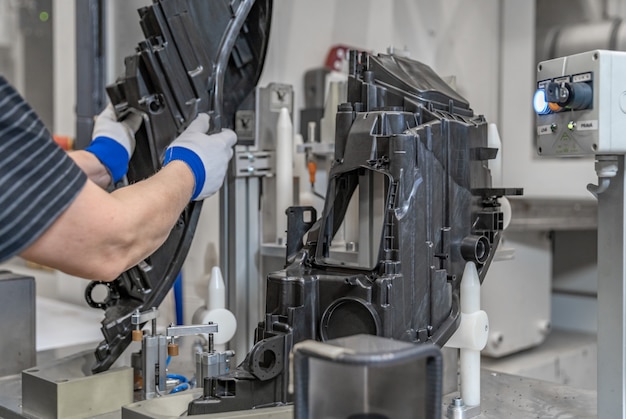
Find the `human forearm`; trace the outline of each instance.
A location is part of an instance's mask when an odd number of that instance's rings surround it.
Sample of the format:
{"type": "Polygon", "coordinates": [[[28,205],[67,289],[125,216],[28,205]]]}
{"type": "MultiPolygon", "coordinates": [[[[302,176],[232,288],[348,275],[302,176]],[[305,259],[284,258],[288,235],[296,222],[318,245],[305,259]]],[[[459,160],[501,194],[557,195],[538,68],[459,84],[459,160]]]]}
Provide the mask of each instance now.
{"type": "Polygon", "coordinates": [[[124,177],[128,169],[128,165],[134,150],[135,144],[134,134],[139,127],[142,121],[141,115],[137,113],[130,113],[122,122],[118,122],[113,106],[109,105],[95,119],[92,141],[86,149],[74,151],[68,153],[78,166],[87,174],[90,179],[100,187],[105,188],[112,183],[116,183],[124,177]]]}
{"type": "Polygon", "coordinates": [[[123,243],[123,247],[121,252],[128,255],[126,269],[153,253],[168,237],[173,226],[190,199],[194,188],[194,178],[186,164],[178,160],[170,163],[149,179],[114,191],[111,195],[119,204],[121,208],[132,208],[131,212],[125,214],[124,220],[118,234],[124,234],[123,230],[129,233],[123,243]]]}
{"type": "Polygon", "coordinates": [[[106,188],[111,182],[111,177],[105,166],[100,162],[94,154],[83,150],[78,150],[67,153],[81,169],[86,173],[90,180],[102,188],[106,188]]]}
{"type": "MultiPolygon", "coordinates": [[[[109,194],[101,186],[108,185],[111,179],[118,180],[125,174],[134,143],[125,144],[113,138],[129,136],[125,140],[132,140],[129,131],[104,114],[99,118],[113,133],[112,137],[97,135],[86,153],[91,153],[94,157],[77,152],[71,156],[88,175],[90,179],[72,203],[44,234],[22,253],[24,257],[77,276],[106,281],[113,280],[122,272],[149,256],[165,241],[185,206],[192,200],[201,200],[213,194],[221,187],[236,140],[235,132],[226,129],[216,134],[208,135],[209,119],[208,114],[200,114],[172,144],[166,149],[163,168],[150,178],[116,190],[109,194]]],[[[112,113],[112,109],[104,112],[112,113]]]]}
{"type": "Polygon", "coordinates": [[[26,258],[80,277],[108,281],[115,279],[119,274],[148,256],[163,243],[191,196],[194,186],[194,176],[184,163],[176,161],[169,164],[151,178],[117,190],[110,194],[89,181],[72,204],[39,239],[21,255],[26,258]]]}

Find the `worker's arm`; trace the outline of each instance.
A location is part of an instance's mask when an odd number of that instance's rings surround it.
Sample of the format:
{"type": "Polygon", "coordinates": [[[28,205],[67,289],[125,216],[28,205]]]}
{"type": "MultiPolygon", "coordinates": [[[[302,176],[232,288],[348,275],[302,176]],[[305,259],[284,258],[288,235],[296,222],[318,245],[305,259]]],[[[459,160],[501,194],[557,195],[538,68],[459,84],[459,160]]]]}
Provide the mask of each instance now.
{"type": "Polygon", "coordinates": [[[70,151],[68,154],[73,160],[87,175],[89,179],[101,188],[106,188],[112,181],[111,175],[107,169],[94,154],[84,150],[70,151]]]}
{"type": "Polygon", "coordinates": [[[165,241],[183,209],[191,199],[202,200],[214,193],[221,187],[236,138],[235,134],[229,130],[210,136],[205,134],[209,127],[208,116],[203,113],[179,136],[166,151],[165,167],[148,179],[108,193],[90,179],[69,207],[52,225],[49,229],[20,255],[25,258],[81,277],[106,281],[113,280],[125,270],[141,261],[152,253],[165,241]]]}
{"type": "Polygon", "coordinates": [[[106,281],[112,281],[122,272],[151,254],[164,242],[177,219],[191,197],[195,182],[192,172],[183,162],[176,161],[169,164],[149,179],[115,191],[110,194],[89,180],[71,205],[38,240],[20,255],[26,259],[81,277],[106,281]]]}
{"type": "Polygon", "coordinates": [[[84,150],[73,151],[68,154],[80,168],[87,174],[88,178],[104,189],[112,183],[116,183],[124,177],[128,169],[128,165],[136,144],[134,135],[142,123],[142,117],[136,113],[129,113],[122,123],[118,121],[112,105],[110,104],[96,117],[91,144],[84,150]]]}

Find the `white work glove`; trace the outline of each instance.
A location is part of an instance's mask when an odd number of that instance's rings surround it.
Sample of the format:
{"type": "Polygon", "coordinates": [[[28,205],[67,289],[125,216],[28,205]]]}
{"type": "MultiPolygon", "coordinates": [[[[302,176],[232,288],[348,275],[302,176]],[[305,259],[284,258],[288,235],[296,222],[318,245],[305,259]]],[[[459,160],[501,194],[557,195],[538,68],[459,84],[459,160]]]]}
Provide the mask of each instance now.
{"type": "Polygon", "coordinates": [[[121,122],[118,121],[111,103],[96,118],[92,135],[92,142],[85,150],[93,153],[106,168],[111,176],[113,183],[115,183],[122,179],[127,173],[129,161],[134,151],[135,145],[135,140],[134,135],[141,125],[142,119],[139,114],[132,113],[121,122]]]}
{"type": "Polygon", "coordinates": [[[209,116],[202,112],[196,118],[180,136],[174,140],[166,150],[165,155],[164,166],[173,160],[181,160],[189,166],[195,178],[195,187],[191,200],[202,200],[217,192],[223,183],[229,162],[233,155],[233,147],[237,141],[236,134],[231,130],[225,129],[218,133],[210,135],[205,134],[209,128],[209,116]]]}

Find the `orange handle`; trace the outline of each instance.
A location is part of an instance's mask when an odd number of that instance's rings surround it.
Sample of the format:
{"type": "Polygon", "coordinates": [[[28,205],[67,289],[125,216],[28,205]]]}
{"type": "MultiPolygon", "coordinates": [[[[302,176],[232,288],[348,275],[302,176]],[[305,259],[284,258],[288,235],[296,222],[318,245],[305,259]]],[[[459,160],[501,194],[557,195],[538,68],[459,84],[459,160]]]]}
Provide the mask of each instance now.
{"type": "Polygon", "coordinates": [[[308,171],[309,173],[309,177],[311,185],[314,185],[315,183],[315,178],[317,167],[316,163],[313,161],[309,161],[307,164],[308,171]]]}

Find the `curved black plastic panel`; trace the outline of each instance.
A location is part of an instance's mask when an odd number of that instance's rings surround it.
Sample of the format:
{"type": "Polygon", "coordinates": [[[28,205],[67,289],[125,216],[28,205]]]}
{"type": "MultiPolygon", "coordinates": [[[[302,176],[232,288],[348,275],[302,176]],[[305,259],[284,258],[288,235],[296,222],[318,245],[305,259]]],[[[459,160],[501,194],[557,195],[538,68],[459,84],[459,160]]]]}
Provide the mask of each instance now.
{"type": "MultiPolygon", "coordinates": [[[[125,60],[125,74],[114,84],[107,87],[107,92],[119,118],[124,118],[129,111],[143,114],[144,123],[136,135],[137,145],[129,166],[127,179],[130,184],[147,178],[160,169],[165,149],[195,118],[199,112],[207,112],[221,121],[221,127],[233,127],[235,113],[253,93],[261,73],[268,40],[272,7],[272,0],[243,0],[237,3],[227,0],[155,0],[153,5],[139,10],[140,22],[146,39],[138,44],[136,53],[125,60]],[[224,46],[230,44],[224,39],[240,13],[248,13],[240,31],[235,30],[236,41],[232,47],[223,75],[223,90],[216,95],[216,86],[221,80],[215,75],[224,46]],[[215,115],[214,103],[220,104],[219,114],[215,115]]],[[[95,351],[96,363],[91,370],[98,372],[107,370],[129,344],[132,328],[130,317],[134,311],[158,307],[174,283],[189,250],[201,208],[201,202],[191,202],[185,209],[164,244],[146,260],[125,272],[109,286],[108,300],[93,305],[105,309],[105,317],[102,323],[103,340],[95,351]]]]}

